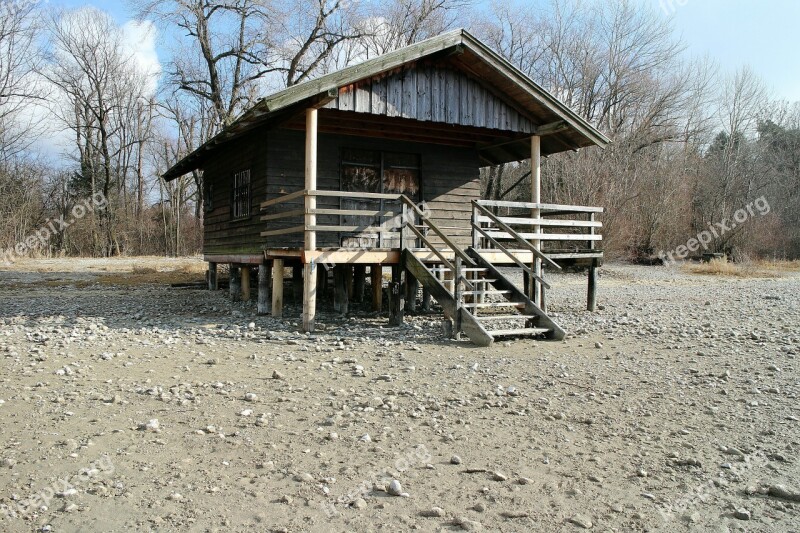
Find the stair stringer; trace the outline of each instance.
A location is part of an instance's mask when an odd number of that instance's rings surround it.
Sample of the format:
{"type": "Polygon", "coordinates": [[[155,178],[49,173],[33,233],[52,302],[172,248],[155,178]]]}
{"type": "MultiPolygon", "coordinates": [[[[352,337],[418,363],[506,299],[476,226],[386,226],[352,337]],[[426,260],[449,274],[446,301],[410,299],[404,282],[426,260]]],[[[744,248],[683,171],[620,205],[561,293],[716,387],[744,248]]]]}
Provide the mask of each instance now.
{"type": "Polygon", "coordinates": [[[504,297],[514,303],[519,303],[524,304],[524,315],[537,317],[537,326],[551,330],[545,337],[554,340],[563,340],[566,334],[565,330],[559,325],[538,306],[531,300],[513,283],[500,272],[495,266],[480,255],[475,249],[470,247],[465,252],[475,260],[476,264],[480,267],[486,268],[489,276],[496,281],[491,284],[499,290],[507,290],[511,292],[504,297]]]}
{"type": "Polygon", "coordinates": [[[453,296],[447,289],[410,250],[404,250],[402,254],[404,266],[417,281],[430,292],[433,297],[451,317],[458,317],[460,321],[461,331],[467,335],[474,344],[483,347],[488,347],[494,342],[494,338],[475,318],[468,310],[463,307],[459,308],[453,296]]]}

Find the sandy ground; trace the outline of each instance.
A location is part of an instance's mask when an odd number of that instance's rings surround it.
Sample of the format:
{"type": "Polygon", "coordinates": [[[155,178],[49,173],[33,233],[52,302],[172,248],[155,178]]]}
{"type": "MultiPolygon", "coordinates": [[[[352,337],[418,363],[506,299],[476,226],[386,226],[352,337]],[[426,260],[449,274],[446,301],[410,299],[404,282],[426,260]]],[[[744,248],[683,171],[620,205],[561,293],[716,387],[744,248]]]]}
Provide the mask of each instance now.
{"type": "Polygon", "coordinates": [[[570,334],[564,342],[517,340],[483,348],[441,338],[440,315],[410,317],[403,328],[389,328],[385,317],[359,312],[346,319],[323,312],[319,334],[298,334],[299,307],[289,305],[284,322],[256,316],[253,304],[231,304],[224,293],[170,288],[162,282],[202,277],[200,260],[135,260],[59,260],[21,263],[0,270],[0,530],[5,531],[487,531],[800,531],[800,277],[794,274],[762,279],[731,279],[688,274],[678,269],[609,265],[601,272],[599,312],[583,312],[585,278],[575,275],[552,276],[551,309],[570,334]]]}

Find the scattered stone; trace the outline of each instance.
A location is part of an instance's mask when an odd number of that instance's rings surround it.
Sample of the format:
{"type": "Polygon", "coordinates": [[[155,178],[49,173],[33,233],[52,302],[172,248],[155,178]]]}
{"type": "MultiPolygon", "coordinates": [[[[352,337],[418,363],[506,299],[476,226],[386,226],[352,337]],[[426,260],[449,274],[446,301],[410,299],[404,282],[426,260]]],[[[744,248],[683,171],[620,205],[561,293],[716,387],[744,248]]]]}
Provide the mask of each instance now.
{"type": "Polygon", "coordinates": [[[443,508],[437,507],[433,507],[430,509],[421,511],[420,514],[421,516],[431,518],[439,518],[444,517],[446,513],[443,508]]]}
{"type": "Polygon", "coordinates": [[[590,529],[594,526],[590,518],[584,515],[580,514],[576,514],[569,519],[569,522],[578,526],[585,529],[590,529]]]}
{"type": "Polygon", "coordinates": [[[361,509],[365,509],[367,506],[367,502],[362,498],[357,498],[357,499],[353,501],[351,505],[353,508],[361,510],[361,509]]]}
{"type": "Polygon", "coordinates": [[[284,378],[283,374],[277,370],[274,370],[272,374],[272,379],[279,380],[283,380],[284,378]]]}
{"type": "Polygon", "coordinates": [[[293,477],[294,481],[306,483],[311,483],[315,481],[314,476],[309,473],[300,473],[298,474],[297,474],[293,477]]]}
{"type": "Polygon", "coordinates": [[[394,479],[390,483],[387,488],[387,493],[393,496],[403,496],[404,493],[401,484],[398,480],[394,479]]]}
{"type": "Polygon", "coordinates": [[[462,464],[462,460],[460,456],[456,455],[453,455],[450,459],[450,463],[454,465],[458,465],[462,464]]]}
{"type": "Polygon", "coordinates": [[[734,513],[734,517],[739,520],[747,521],[751,519],[751,512],[745,509],[737,509],[734,513]]]}
{"type": "Polygon", "coordinates": [[[156,433],[160,432],[160,424],[158,419],[152,419],[147,422],[141,425],[140,424],[140,429],[145,431],[156,432],[156,433]]]}
{"type": "Polygon", "coordinates": [[[246,401],[251,402],[255,402],[258,400],[258,396],[254,393],[247,393],[244,398],[246,401]]]}
{"type": "Polygon", "coordinates": [[[496,471],[492,473],[492,480],[500,482],[505,481],[507,480],[507,476],[498,471],[496,471]]]}

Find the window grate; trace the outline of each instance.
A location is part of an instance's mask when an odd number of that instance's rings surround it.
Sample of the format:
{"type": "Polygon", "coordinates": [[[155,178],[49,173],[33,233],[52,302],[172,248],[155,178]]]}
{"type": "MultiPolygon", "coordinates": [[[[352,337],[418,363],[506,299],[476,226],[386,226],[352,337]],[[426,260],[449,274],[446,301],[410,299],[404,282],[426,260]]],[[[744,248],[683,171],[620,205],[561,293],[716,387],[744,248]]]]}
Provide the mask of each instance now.
{"type": "Polygon", "coordinates": [[[250,169],[236,173],[234,176],[233,191],[232,212],[233,218],[237,219],[242,218],[250,217],[251,194],[250,169]]]}

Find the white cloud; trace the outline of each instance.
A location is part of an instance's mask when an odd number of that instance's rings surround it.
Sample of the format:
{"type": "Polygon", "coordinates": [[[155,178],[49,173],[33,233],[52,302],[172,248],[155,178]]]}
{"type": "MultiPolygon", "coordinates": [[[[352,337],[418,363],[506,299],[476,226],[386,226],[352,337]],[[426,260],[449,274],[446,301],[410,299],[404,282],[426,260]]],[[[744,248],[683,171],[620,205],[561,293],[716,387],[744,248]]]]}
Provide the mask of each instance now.
{"type": "Polygon", "coordinates": [[[157,29],[151,21],[130,20],[122,26],[122,43],[126,50],[132,54],[140,70],[151,78],[151,86],[149,87],[151,94],[155,93],[159,76],[162,70],[156,47],[157,29]]]}

